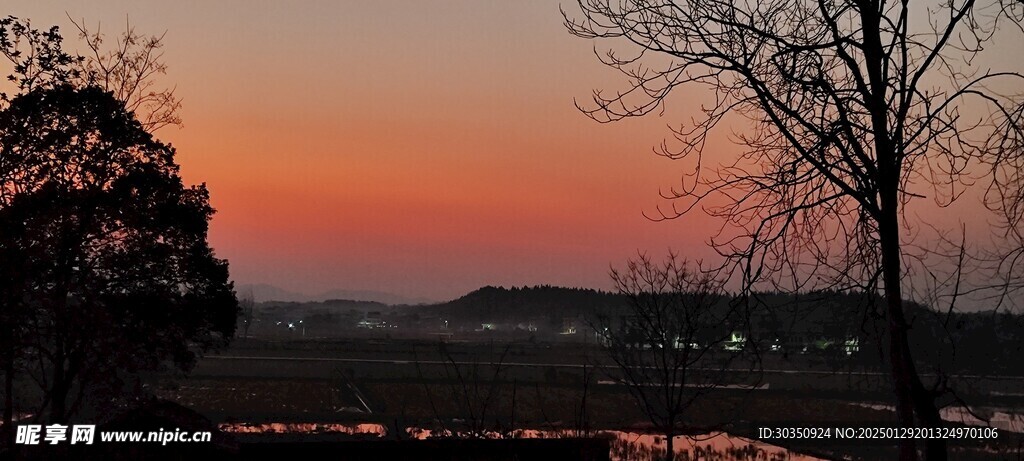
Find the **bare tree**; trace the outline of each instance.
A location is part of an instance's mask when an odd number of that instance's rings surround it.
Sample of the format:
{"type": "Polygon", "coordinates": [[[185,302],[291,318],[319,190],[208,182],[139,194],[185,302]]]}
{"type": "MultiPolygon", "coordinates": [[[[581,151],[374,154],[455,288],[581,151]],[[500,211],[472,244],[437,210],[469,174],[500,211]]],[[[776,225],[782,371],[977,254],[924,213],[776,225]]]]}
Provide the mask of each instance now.
{"type": "Polygon", "coordinates": [[[255,319],[255,300],[251,287],[239,300],[240,315],[242,321],[243,335],[244,339],[249,337],[249,330],[255,319]]]}
{"type": "Polygon", "coordinates": [[[499,400],[502,390],[502,383],[507,373],[505,362],[511,346],[506,344],[497,360],[486,363],[475,361],[468,365],[457,362],[449,352],[445,351],[446,361],[444,369],[446,381],[450,383],[450,393],[448,397],[456,406],[457,412],[464,421],[465,431],[456,432],[469,438],[486,438],[489,433],[496,432],[501,433],[499,418],[499,400]],[[488,418],[494,419],[494,431],[488,428],[488,418]]]}
{"type": "Polygon", "coordinates": [[[439,348],[439,352],[444,358],[442,385],[443,390],[440,395],[435,395],[423,370],[419,358],[414,359],[418,379],[422,384],[424,394],[439,427],[435,434],[447,437],[463,437],[475,439],[497,436],[508,438],[515,433],[515,408],[518,383],[513,379],[511,383],[511,398],[507,423],[502,424],[501,405],[501,398],[508,380],[508,368],[506,360],[511,348],[511,344],[504,347],[496,360],[492,354],[487,360],[475,359],[469,362],[458,361],[446,347],[439,348]],[[459,428],[448,427],[445,423],[445,411],[452,412],[462,421],[459,428]]]}
{"type": "Polygon", "coordinates": [[[617,365],[616,373],[649,420],[667,439],[667,461],[674,458],[674,435],[704,433],[706,428],[686,427],[688,412],[694,403],[723,384],[723,374],[736,353],[726,350],[734,328],[741,328],[739,310],[725,297],[722,280],[714,273],[702,271],[699,264],[691,264],[672,253],[662,264],[653,263],[648,256],[641,254],[639,258],[628,261],[625,271],[611,270],[616,290],[628,300],[627,314],[618,321],[607,317],[600,319],[596,328],[611,359],[617,365]]]}
{"type": "Polygon", "coordinates": [[[127,110],[134,113],[147,131],[153,132],[168,125],[182,125],[179,113],[182,101],[175,95],[175,88],[160,88],[157,84],[160,75],[166,74],[167,67],[163,60],[162,46],[165,33],[158,36],[147,36],[137,33],[132,25],[126,20],[124,31],[109,45],[104,44],[105,37],[99,24],[91,32],[87,27],[84,19],[77,21],[69,17],[87,48],[79,61],[78,73],[86,84],[98,86],[113,93],[117,99],[125,104],[127,110]]]}
{"type": "MultiPolygon", "coordinates": [[[[935,400],[950,391],[944,380],[923,383],[909,344],[904,298],[912,296],[915,271],[925,279],[937,266],[936,259],[952,260],[947,277],[937,277],[951,310],[961,295],[983,288],[1016,288],[1015,276],[1020,272],[1024,193],[1024,108],[1019,90],[1024,78],[1003,59],[1000,70],[983,66],[994,37],[1018,41],[1024,19],[1024,3],[1014,0],[941,0],[930,5],[874,0],[768,0],[764,1],[578,0],[579,12],[563,13],[569,32],[585,39],[613,39],[617,47],[598,58],[629,78],[629,88],[609,96],[595,90],[592,106],[580,107],[590,118],[607,122],[663,110],[666,97],[678,87],[707,90],[714,98],[693,122],[673,130],[674,143],[662,143],[659,154],[691,162],[692,172],[685,175],[681,185],[663,194],[673,205],[655,218],[671,219],[699,209],[724,221],[712,244],[749,291],[760,284],[795,290],[821,287],[882,293],[888,359],[901,427],[943,425],[935,400]],[[916,220],[907,207],[928,197],[943,208],[965,197],[979,197],[1001,223],[992,233],[1004,246],[973,249],[936,224],[916,220]],[[745,127],[733,136],[743,150],[736,158],[708,161],[703,150],[712,131],[726,119],[739,119],[745,127]],[[965,287],[966,260],[991,270],[974,288],[965,287]]],[[[946,459],[945,442],[936,438],[925,442],[927,459],[946,459]]],[[[914,440],[900,441],[900,459],[918,458],[914,440]]]]}

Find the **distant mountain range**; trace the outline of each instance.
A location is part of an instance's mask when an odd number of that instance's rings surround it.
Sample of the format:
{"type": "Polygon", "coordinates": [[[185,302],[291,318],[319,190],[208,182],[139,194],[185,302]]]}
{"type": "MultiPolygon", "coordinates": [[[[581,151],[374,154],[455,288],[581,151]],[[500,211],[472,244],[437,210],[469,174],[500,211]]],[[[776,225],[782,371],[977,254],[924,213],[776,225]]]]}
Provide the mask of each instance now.
{"type": "Polygon", "coordinates": [[[368,301],[391,305],[406,305],[428,304],[436,301],[424,298],[410,298],[390,293],[368,290],[352,290],[336,289],[312,295],[288,290],[273,285],[262,283],[255,284],[240,284],[235,287],[240,298],[250,293],[257,302],[275,301],[292,302],[318,302],[333,299],[337,299],[357,301],[368,301]]]}

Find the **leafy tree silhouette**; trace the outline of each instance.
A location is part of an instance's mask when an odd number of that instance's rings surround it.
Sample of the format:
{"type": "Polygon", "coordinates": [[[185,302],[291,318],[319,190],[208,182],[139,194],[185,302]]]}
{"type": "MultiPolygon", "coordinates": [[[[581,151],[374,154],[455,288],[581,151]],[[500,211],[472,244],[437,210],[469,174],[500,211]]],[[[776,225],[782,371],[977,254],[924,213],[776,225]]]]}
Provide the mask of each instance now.
{"type": "Polygon", "coordinates": [[[207,242],[208,223],[213,213],[205,185],[187,186],[181,181],[174,148],[155,139],[124,103],[106,89],[83,82],[70,67],[81,61],[60,51],[60,37],[55,29],[43,34],[9,18],[0,22],[0,47],[16,66],[11,80],[18,84],[19,93],[0,106],[0,300],[3,304],[4,357],[7,379],[6,428],[10,421],[12,375],[19,370],[37,384],[41,395],[32,412],[37,420],[66,423],[90,402],[109,402],[138,379],[138,372],[160,368],[169,363],[186,371],[194,362],[197,353],[223,343],[234,334],[239,305],[229,279],[227,262],[215,257],[207,242]],[[30,37],[28,49],[15,50],[13,37],[30,37]]]}

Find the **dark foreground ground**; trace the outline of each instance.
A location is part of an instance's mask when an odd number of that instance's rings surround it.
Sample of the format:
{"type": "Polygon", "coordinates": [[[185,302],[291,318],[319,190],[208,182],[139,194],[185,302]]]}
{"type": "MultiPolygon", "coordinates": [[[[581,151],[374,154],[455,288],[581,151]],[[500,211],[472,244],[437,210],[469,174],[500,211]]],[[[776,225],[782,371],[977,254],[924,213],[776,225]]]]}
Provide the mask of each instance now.
{"type": "Polygon", "coordinates": [[[44,447],[22,452],[10,459],[31,460],[51,460],[56,459],[110,461],[121,460],[229,460],[284,459],[355,461],[371,459],[413,461],[453,461],[457,460],[508,461],[547,459],[571,461],[609,461],[610,440],[599,438],[493,440],[465,440],[447,439],[412,441],[379,440],[375,441],[329,441],[312,434],[300,441],[276,439],[272,435],[261,440],[236,443],[226,446],[157,446],[142,444],[123,444],[116,446],[53,449],[44,447]]]}
{"type": "MultiPolygon", "coordinates": [[[[230,349],[203,359],[189,376],[155,376],[150,390],[164,400],[198,412],[213,430],[222,431],[208,448],[218,450],[219,459],[310,458],[320,447],[336,455],[330,459],[538,459],[530,449],[562,453],[557,459],[605,459],[607,438],[600,431],[651,432],[649,422],[598,347],[592,344],[553,343],[450,342],[362,338],[358,340],[238,340],[230,349]],[[551,442],[508,440],[524,429],[543,431],[569,441],[551,442]],[[433,441],[409,440],[425,432],[459,434],[464,440],[433,441]],[[376,427],[376,435],[358,434],[361,424],[376,427]],[[491,437],[498,441],[466,442],[466,438],[491,437]]],[[[785,427],[818,428],[896,426],[885,373],[849,365],[840,367],[813,357],[768,357],[755,369],[739,367],[721,378],[734,386],[713,391],[697,399],[683,419],[696,430],[720,430],[752,440],[758,439],[759,429],[785,427]]],[[[999,411],[1019,414],[1024,406],[1024,377],[963,375],[951,378],[963,398],[984,415],[999,411]]],[[[833,437],[826,439],[769,439],[764,442],[824,459],[896,459],[895,440],[841,440],[833,437]]],[[[994,440],[950,440],[950,460],[1024,460],[1024,437],[1002,429],[994,440]]],[[[782,453],[768,458],[743,441],[715,459],[788,459],[782,453]]],[[[185,447],[175,451],[156,446],[157,459],[207,459],[185,447]]],[[[139,459],[142,454],[119,447],[115,452],[98,454],[91,459],[139,459]]],[[[619,459],[650,459],[650,453],[612,446],[619,459]]],[[[84,459],[83,454],[45,452],[31,459],[69,458],[84,459]]]]}
{"type": "MultiPolygon", "coordinates": [[[[564,430],[586,433],[600,429],[649,429],[646,418],[625,387],[615,382],[614,369],[596,345],[475,342],[443,343],[436,341],[364,339],[357,340],[239,341],[231,349],[203,360],[190,377],[164,378],[156,388],[159,395],[193,408],[217,422],[257,426],[275,423],[376,423],[386,428],[391,440],[413,427],[464,433],[508,433],[517,428],[564,430]]],[[[685,417],[695,427],[721,428],[733,434],[756,439],[760,427],[824,427],[897,426],[893,412],[881,405],[892,405],[886,374],[873,370],[837,365],[807,357],[769,357],[755,369],[740,367],[726,377],[738,388],[720,389],[699,398],[685,417]]],[[[1010,410],[1024,408],[1024,378],[963,375],[953,378],[965,400],[984,409],[1010,410]]],[[[895,442],[891,440],[853,441],[831,440],[768,440],[773,444],[827,458],[893,459],[895,442]]],[[[950,440],[952,459],[1023,459],[1022,436],[1002,430],[995,440],[950,440]]],[[[318,430],[314,426],[291,426],[268,430],[318,430]]]]}

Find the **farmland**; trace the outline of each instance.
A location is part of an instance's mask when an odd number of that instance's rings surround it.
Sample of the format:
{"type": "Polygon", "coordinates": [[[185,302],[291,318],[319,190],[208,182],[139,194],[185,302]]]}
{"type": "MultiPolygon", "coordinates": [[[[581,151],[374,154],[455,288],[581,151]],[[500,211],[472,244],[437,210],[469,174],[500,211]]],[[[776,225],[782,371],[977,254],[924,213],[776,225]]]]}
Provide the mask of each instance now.
{"type": "MultiPolygon", "coordinates": [[[[164,376],[154,384],[157,394],[193,408],[219,423],[265,424],[269,423],[338,424],[378,423],[395,435],[410,427],[423,427],[467,434],[510,433],[519,427],[583,432],[601,429],[644,429],[645,419],[598,345],[572,342],[550,343],[489,341],[365,338],[347,339],[239,339],[228,349],[202,359],[190,376],[164,376]]],[[[759,367],[737,369],[729,375],[733,385],[715,391],[692,406],[687,421],[696,428],[722,427],[735,434],[754,436],[758,427],[819,427],[823,426],[896,425],[892,412],[880,405],[889,404],[885,376],[872,370],[832,369],[809,358],[790,360],[768,356],[759,367]]],[[[1000,378],[960,377],[974,391],[973,400],[991,408],[1021,408],[1021,396],[1011,391],[1022,388],[1022,378],[1009,376],[1000,378]]],[[[862,454],[869,448],[787,441],[786,446],[823,455],[853,452],[862,454]]],[[[1016,444],[1020,437],[1005,431],[996,444],[1016,444]]],[[[956,442],[973,450],[983,446],[979,441],[956,442]]]]}

